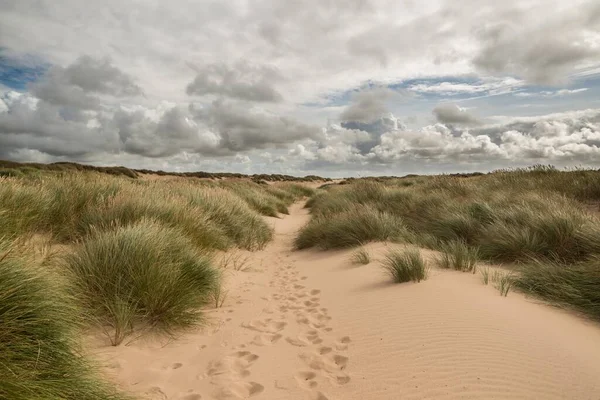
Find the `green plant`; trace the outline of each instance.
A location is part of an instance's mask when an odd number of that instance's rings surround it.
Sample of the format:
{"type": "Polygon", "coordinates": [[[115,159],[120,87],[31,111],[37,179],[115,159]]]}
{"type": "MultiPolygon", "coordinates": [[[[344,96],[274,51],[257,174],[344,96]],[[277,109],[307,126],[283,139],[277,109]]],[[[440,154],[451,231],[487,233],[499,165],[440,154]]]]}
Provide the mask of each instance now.
{"type": "Polygon", "coordinates": [[[212,303],[214,306],[214,308],[221,308],[226,300],[227,299],[228,291],[224,291],[222,285],[216,285],[211,293],[211,297],[212,303]]]}
{"type": "Polygon", "coordinates": [[[382,263],[382,267],[389,275],[394,283],[399,283],[411,281],[418,282],[427,278],[428,272],[426,263],[418,250],[405,250],[407,251],[391,250],[386,256],[382,263]]]}
{"type": "Polygon", "coordinates": [[[438,259],[438,265],[442,268],[447,268],[462,271],[476,273],[477,267],[477,262],[479,253],[478,248],[469,246],[465,243],[458,241],[451,242],[442,246],[442,253],[438,259]]]}
{"type": "Polygon", "coordinates": [[[272,238],[272,230],[260,215],[255,211],[245,202],[233,192],[225,189],[217,188],[188,188],[183,194],[187,197],[190,203],[195,206],[200,207],[207,218],[221,228],[234,243],[243,249],[254,250],[262,249],[272,238]]]}
{"type": "Polygon", "coordinates": [[[210,294],[219,283],[219,274],[211,265],[209,258],[198,253],[190,241],[181,231],[163,226],[151,220],[143,220],[134,225],[119,227],[114,230],[94,232],[65,257],[66,266],[73,272],[77,291],[86,307],[102,326],[113,332],[110,336],[114,345],[119,344],[137,325],[169,333],[200,322],[202,317],[200,308],[209,302],[210,294]]]}
{"type": "Polygon", "coordinates": [[[596,320],[600,320],[600,271],[600,259],[596,256],[584,262],[568,265],[556,261],[540,260],[533,260],[520,266],[519,271],[515,279],[515,284],[520,290],[538,297],[558,306],[575,309],[596,320]]]}
{"type": "Polygon", "coordinates": [[[396,240],[408,234],[401,218],[388,213],[382,212],[367,206],[358,205],[336,215],[336,218],[313,218],[300,232],[295,241],[296,248],[300,249],[317,246],[323,249],[351,247],[370,241],[377,241],[396,240]]]}
{"type": "Polygon", "coordinates": [[[362,247],[361,248],[352,253],[351,257],[350,259],[353,264],[359,264],[366,265],[370,263],[371,262],[371,258],[370,254],[366,248],[362,247]]]}
{"type": "Polygon", "coordinates": [[[502,296],[506,297],[512,286],[515,280],[513,274],[509,272],[507,273],[500,271],[495,271],[492,275],[492,281],[494,285],[499,291],[502,296]]]}
{"type": "Polygon", "coordinates": [[[99,379],[95,374],[93,366],[81,356],[78,343],[75,339],[80,335],[80,311],[75,302],[68,294],[64,282],[36,265],[22,249],[16,248],[0,239],[0,398],[19,400],[38,399],[42,400],[59,399],[75,400],[82,399],[98,400],[107,399],[118,399],[122,397],[99,379]]]}
{"type": "Polygon", "coordinates": [[[490,273],[490,269],[491,268],[488,267],[480,269],[480,273],[482,278],[482,283],[483,281],[484,285],[488,285],[489,281],[490,273]]]}
{"type": "Polygon", "coordinates": [[[251,257],[235,251],[231,251],[224,254],[221,259],[219,264],[220,268],[225,269],[231,268],[235,271],[245,272],[250,270],[249,262],[251,257]]]}

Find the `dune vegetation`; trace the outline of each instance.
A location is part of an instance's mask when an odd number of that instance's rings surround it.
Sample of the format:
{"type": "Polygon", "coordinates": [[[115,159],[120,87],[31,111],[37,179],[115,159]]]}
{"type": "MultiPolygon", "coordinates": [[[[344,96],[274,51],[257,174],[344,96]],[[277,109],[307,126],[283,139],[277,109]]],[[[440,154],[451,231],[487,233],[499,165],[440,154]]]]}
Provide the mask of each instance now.
{"type": "Polygon", "coordinates": [[[412,249],[406,251],[392,250],[385,256],[381,266],[390,277],[394,283],[400,283],[412,281],[417,283],[423,280],[427,279],[428,270],[426,262],[418,250],[412,249]]]}
{"type": "Polygon", "coordinates": [[[295,242],[296,247],[342,248],[360,245],[365,242],[384,240],[408,243],[442,252],[437,264],[443,267],[475,273],[477,260],[510,266],[516,273],[503,281],[503,295],[512,287],[540,297],[554,304],[573,308],[599,320],[600,266],[600,220],[598,216],[600,197],[600,172],[591,170],[561,171],[549,166],[536,166],[529,168],[460,176],[418,176],[402,178],[371,178],[347,180],[340,185],[325,185],[308,201],[312,216],[311,220],[299,233],[295,242]]]}
{"type": "Polygon", "coordinates": [[[264,216],[276,217],[301,197],[313,195],[313,190],[297,183],[258,183],[248,179],[222,180],[175,177],[156,179],[140,179],[137,174],[98,171],[33,168],[20,168],[0,175],[0,398],[23,399],[115,399],[124,397],[113,391],[98,378],[93,366],[82,354],[78,340],[87,329],[100,329],[115,346],[133,334],[157,333],[171,335],[203,322],[203,308],[222,304],[221,270],[215,261],[217,252],[236,249],[261,250],[271,239],[274,232],[264,216]],[[53,251],[40,251],[39,243],[53,251]]]}

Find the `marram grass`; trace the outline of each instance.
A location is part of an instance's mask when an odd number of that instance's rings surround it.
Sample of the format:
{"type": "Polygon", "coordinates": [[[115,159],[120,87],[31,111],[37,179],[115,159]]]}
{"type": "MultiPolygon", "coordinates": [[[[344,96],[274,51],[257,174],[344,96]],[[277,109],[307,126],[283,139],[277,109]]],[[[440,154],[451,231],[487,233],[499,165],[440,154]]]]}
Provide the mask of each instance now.
{"type": "Polygon", "coordinates": [[[406,250],[402,251],[398,250],[392,250],[387,254],[382,262],[382,267],[394,283],[401,283],[410,281],[417,282],[427,279],[428,273],[428,268],[426,262],[418,250],[406,250]]]}
{"type": "Polygon", "coordinates": [[[79,244],[73,252],[65,256],[65,263],[68,269],[73,272],[77,292],[90,312],[106,331],[113,344],[118,344],[135,329],[153,329],[169,333],[202,322],[201,308],[209,302],[211,294],[220,283],[218,271],[214,269],[208,256],[200,254],[181,231],[166,227],[154,221],[144,220],[133,225],[120,227],[114,230],[95,232],[79,244]]]}
{"type": "Polygon", "coordinates": [[[81,313],[74,300],[69,296],[62,280],[35,265],[34,261],[0,239],[0,398],[15,400],[56,400],[60,399],[77,400],[83,399],[96,400],[111,399],[115,400],[124,398],[99,378],[91,364],[81,356],[77,340],[80,332],[81,313]]]}

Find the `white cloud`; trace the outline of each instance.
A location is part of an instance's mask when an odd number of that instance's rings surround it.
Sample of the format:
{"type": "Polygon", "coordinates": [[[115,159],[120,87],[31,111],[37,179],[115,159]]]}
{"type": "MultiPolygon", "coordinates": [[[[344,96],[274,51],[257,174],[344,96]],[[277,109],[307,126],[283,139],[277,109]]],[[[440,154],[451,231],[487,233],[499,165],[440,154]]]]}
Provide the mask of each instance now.
{"type": "MultiPolygon", "coordinates": [[[[301,4],[271,0],[231,1],[202,0],[194,2],[179,0],[140,7],[130,0],[80,1],[39,0],[35,5],[26,0],[0,5],[0,45],[3,57],[28,60],[26,67],[50,66],[45,75],[28,85],[23,94],[0,87],[0,156],[18,159],[69,159],[92,162],[117,162],[172,169],[233,167],[242,160],[249,171],[257,160],[273,169],[334,164],[342,168],[417,160],[483,163],[486,157],[504,162],[541,155],[551,160],[595,159],[595,111],[516,119],[511,116],[480,119],[461,107],[436,107],[437,124],[409,130],[395,116],[417,115],[423,122],[443,96],[465,95],[483,97],[510,92],[520,97],[556,98],[564,109],[572,108],[569,102],[586,89],[591,96],[596,87],[578,89],[563,87],[536,92],[525,87],[531,83],[557,84],[597,71],[600,64],[599,3],[593,0],[538,0],[520,1],[467,0],[463,2],[432,0],[399,2],[390,0],[309,0],[301,4]],[[412,79],[423,81],[408,88],[412,96],[408,102],[385,86],[412,79]]],[[[501,114],[495,111],[492,99],[482,115],[501,114]]]]}
{"type": "Polygon", "coordinates": [[[588,90],[588,88],[582,88],[578,89],[563,89],[552,91],[529,92],[520,92],[514,93],[515,96],[520,97],[540,97],[545,98],[566,96],[584,92],[588,90]]]}
{"type": "Polygon", "coordinates": [[[423,93],[436,94],[445,96],[449,96],[461,94],[481,94],[485,93],[492,94],[498,94],[509,93],[515,89],[525,85],[525,81],[508,77],[510,78],[489,78],[476,83],[461,83],[445,81],[430,85],[424,83],[412,85],[407,89],[414,92],[423,93]]]}

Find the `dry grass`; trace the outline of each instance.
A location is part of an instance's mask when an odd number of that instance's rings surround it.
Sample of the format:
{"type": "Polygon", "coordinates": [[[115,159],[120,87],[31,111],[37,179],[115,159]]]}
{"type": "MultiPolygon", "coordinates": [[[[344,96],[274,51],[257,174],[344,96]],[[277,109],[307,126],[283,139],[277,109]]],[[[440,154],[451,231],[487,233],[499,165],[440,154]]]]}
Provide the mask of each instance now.
{"type": "Polygon", "coordinates": [[[514,286],[557,304],[574,307],[598,319],[600,315],[593,301],[595,292],[600,292],[600,283],[596,282],[598,259],[600,255],[600,221],[596,213],[590,213],[588,203],[597,204],[600,199],[600,172],[591,170],[560,171],[547,165],[536,167],[462,177],[455,176],[417,177],[409,179],[360,179],[348,180],[342,185],[330,185],[320,190],[307,202],[312,214],[311,222],[299,233],[295,243],[298,248],[315,246],[323,248],[350,247],[372,240],[388,240],[411,243],[443,252],[440,262],[441,266],[475,273],[477,260],[495,263],[512,263],[521,265],[519,274],[503,280],[499,290],[505,296],[514,286]],[[358,210],[369,210],[369,218],[362,219],[358,210]]]}
{"type": "MultiPolygon", "coordinates": [[[[28,251],[0,252],[0,398],[21,399],[114,399],[123,398],[96,379],[88,362],[80,356],[77,347],[78,329],[99,323],[115,346],[134,331],[160,330],[169,334],[202,321],[202,308],[208,306],[221,307],[227,295],[220,285],[220,272],[211,266],[215,250],[261,249],[272,239],[272,230],[262,216],[287,212],[287,205],[314,192],[297,184],[263,185],[246,180],[216,181],[181,178],[162,180],[131,179],[136,174],[117,168],[87,172],[70,165],[57,165],[50,170],[26,167],[12,168],[0,174],[0,244],[16,241],[28,251]],[[51,245],[61,247],[60,256],[49,251],[51,245]],[[62,285],[52,280],[58,276],[66,282],[62,285]]],[[[248,258],[242,256],[229,260],[230,268],[241,271],[248,269],[248,258]]]]}
{"type": "Polygon", "coordinates": [[[394,283],[401,283],[410,281],[417,282],[427,279],[428,273],[427,265],[425,261],[418,250],[407,250],[403,251],[395,250],[391,250],[386,256],[382,263],[382,267],[390,277],[394,283]]]}

